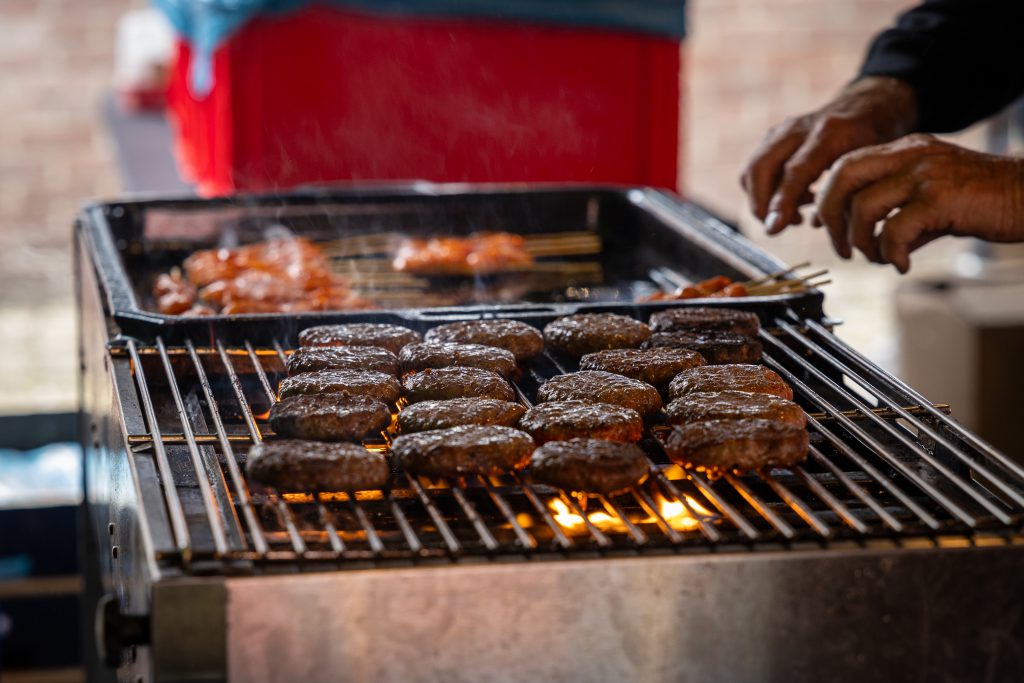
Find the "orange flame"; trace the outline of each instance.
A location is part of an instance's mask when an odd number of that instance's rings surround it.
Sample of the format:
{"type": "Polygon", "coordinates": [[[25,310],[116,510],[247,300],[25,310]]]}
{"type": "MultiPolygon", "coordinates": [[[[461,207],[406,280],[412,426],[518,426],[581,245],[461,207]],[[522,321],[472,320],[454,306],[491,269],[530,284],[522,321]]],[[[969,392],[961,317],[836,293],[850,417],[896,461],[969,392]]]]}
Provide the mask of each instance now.
{"type": "MultiPolygon", "coordinates": [[[[687,510],[687,506],[697,515],[703,518],[711,518],[715,514],[690,497],[685,495],[686,505],[679,501],[670,501],[658,496],[658,512],[668,525],[679,531],[692,531],[698,527],[700,521],[687,510]]],[[[553,513],[553,518],[561,527],[573,532],[582,531],[585,525],[583,517],[576,513],[561,499],[554,499],[548,504],[553,513]]],[[[587,514],[587,520],[601,531],[622,531],[626,528],[621,520],[601,510],[587,514]]],[[[654,516],[633,521],[638,524],[656,523],[654,516]]]]}

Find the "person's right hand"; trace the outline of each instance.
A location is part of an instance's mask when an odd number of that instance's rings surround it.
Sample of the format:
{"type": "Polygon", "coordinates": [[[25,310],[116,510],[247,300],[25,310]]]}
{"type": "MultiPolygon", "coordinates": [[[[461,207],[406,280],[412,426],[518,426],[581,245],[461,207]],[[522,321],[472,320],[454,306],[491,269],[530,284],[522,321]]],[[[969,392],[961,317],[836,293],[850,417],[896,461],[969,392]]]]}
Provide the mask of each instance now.
{"type": "Polygon", "coordinates": [[[777,234],[787,227],[801,223],[800,207],[814,201],[809,187],[837,160],[851,150],[891,141],[913,131],[917,119],[916,101],[912,89],[903,81],[886,77],[865,77],[850,84],[833,100],[817,111],[790,119],[771,129],[742,174],[741,183],[749,196],[752,212],[765,223],[768,234],[777,234]]]}

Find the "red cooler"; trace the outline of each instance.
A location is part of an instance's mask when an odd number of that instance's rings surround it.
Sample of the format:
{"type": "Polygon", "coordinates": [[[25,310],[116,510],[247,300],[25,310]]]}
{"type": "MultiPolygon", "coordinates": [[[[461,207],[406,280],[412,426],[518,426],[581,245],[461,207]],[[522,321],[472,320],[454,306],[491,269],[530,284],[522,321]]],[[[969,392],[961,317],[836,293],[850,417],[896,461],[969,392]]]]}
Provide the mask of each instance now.
{"type": "Polygon", "coordinates": [[[169,95],[182,171],[206,195],[281,188],[319,182],[422,179],[434,181],[502,182],[567,181],[648,185],[679,189],[681,45],[678,41],[637,32],[488,20],[376,15],[314,5],[283,16],[255,18],[227,39],[213,54],[213,89],[201,98],[189,89],[190,47],[181,41],[169,95]]]}

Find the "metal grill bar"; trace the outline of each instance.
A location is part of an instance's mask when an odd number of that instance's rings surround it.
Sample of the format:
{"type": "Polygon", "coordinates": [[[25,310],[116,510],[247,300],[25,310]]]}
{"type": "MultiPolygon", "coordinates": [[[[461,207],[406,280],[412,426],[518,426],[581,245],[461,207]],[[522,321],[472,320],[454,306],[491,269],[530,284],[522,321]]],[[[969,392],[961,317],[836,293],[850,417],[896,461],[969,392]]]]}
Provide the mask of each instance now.
{"type": "Polygon", "coordinates": [[[489,551],[496,551],[500,545],[478,513],[475,507],[466,497],[461,486],[452,485],[450,489],[455,499],[469,520],[479,536],[481,540],[489,551]]]}
{"type": "MultiPolygon", "coordinates": [[[[857,498],[867,506],[894,531],[898,533],[903,530],[903,525],[861,487],[853,481],[839,468],[830,460],[825,457],[818,448],[812,445],[810,449],[810,457],[826,469],[839,481],[857,498]]],[[[861,532],[862,534],[867,532],[866,526],[861,532]]],[[[817,481],[810,477],[811,481],[817,481]]]]}
{"type": "Polygon", "coordinates": [[[669,539],[673,543],[680,543],[683,537],[667,522],[658,510],[657,506],[647,493],[646,491],[638,487],[632,487],[631,493],[645,512],[654,519],[661,530],[669,539]]]}
{"type": "MultiPolygon", "coordinates": [[[[1024,507],[1024,496],[1001,480],[987,467],[961,450],[923,421],[918,419],[857,374],[846,365],[835,358],[819,345],[807,338],[792,326],[782,321],[777,321],[783,330],[831,366],[855,380],[865,390],[887,405],[891,410],[926,434],[937,443],[948,449],[951,454],[986,479],[1004,495],[1020,507],[1024,507]]],[[[1005,524],[1010,522],[1009,516],[984,499],[980,499],[988,510],[1005,524]]],[[[975,488],[965,482],[961,487],[967,486],[973,495],[979,497],[975,488]]],[[[914,452],[922,449],[913,443],[914,452]]]]}
{"type": "MultiPolygon", "coordinates": [[[[886,447],[850,419],[842,415],[835,406],[805,385],[803,386],[809,399],[829,413],[862,443],[871,449],[915,485],[943,507],[951,514],[972,527],[976,526],[977,520],[919,476],[904,463],[888,455],[886,447]]],[[[838,385],[818,370],[810,366],[804,368],[817,378],[841,393],[848,396],[838,385]]],[[[784,372],[783,366],[770,357],[764,357],[764,363],[787,378],[794,377],[792,373],[784,372]]],[[[762,333],[763,338],[769,339],[792,358],[800,359],[797,355],[769,335],[762,333]]],[[[934,528],[938,529],[939,523],[932,518],[934,528]]]]}
{"type": "Polygon", "coordinates": [[[829,538],[832,534],[831,530],[811,509],[808,505],[791,491],[780,481],[764,473],[759,473],[759,477],[790,507],[822,537],[829,538]]]}
{"type": "Polygon", "coordinates": [[[570,548],[574,545],[572,541],[557,522],[553,518],[549,510],[540,500],[530,483],[526,482],[518,473],[513,473],[513,477],[529,501],[540,515],[552,532],[555,540],[557,544],[566,549],[570,548]]]}
{"type": "Polygon", "coordinates": [[[743,498],[782,535],[788,539],[793,538],[796,534],[795,530],[762,500],[744,483],[732,473],[728,473],[723,476],[743,498]]]}
{"type": "Polygon", "coordinates": [[[165,501],[168,508],[175,545],[187,565],[191,559],[191,541],[183,508],[171,471],[164,445],[160,437],[160,430],[145,375],[135,341],[129,338],[127,344],[140,397],[152,440],[165,501]]]}
{"type": "Polygon", "coordinates": [[[869,527],[859,519],[841,502],[837,499],[823,486],[814,478],[808,474],[802,466],[795,466],[794,471],[810,490],[823,501],[847,524],[863,535],[869,531],[869,527]]]}
{"type": "Polygon", "coordinates": [[[513,530],[519,544],[523,547],[528,549],[532,549],[536,547],[536,540],[525,531],[516,518],[509,505],[502,495],[491,484],[486,477],[478,475],[477,479],[487,491],[491,499],[502,514],[513,530]]]}
{"type": "MultiPolygon", "coordinates": [[[[225,555],[228,551],[227,535],[212,488],[207,471],[208,466],[203,463],[199,448],[195,441],[189,417],[182,399],[177,380],[163,341],[161,337],[157,337],[156,342],[167,378],[170,391],[187,443],[187,448],[196,477],[207,519],[209,523],[217,557],[225,555]]],[[[213,467],[220,469],[215,463],[213,467]]]]}
{"type": "MultiPolygon", "coordinates": [[[[239,469],[236,458],[225,428],[221,414],[206,372],[191,340],[186,340],[186,347],[189,353],[213,421],[238,503],[242,507],[243,515],[256,553],[261,556],[265,556],[268,548],[265,536],[253,510],[248,489],[239,469]]],[[[245,543],[245,534],[241,536],[245,543]]]]}
{"type": "MultiPolygon", "coordinates": [[[[757,540],[760,536],[758,530],[737,510],[730,504],[715,493],[710,483],[700,474],[695,471],[689,471],[688,476],[713,505],[723,514],[750,540],[757,540]]],[[[668,481],[666,477],[663,481],[668,481]]]]}
{"type": "Polygon", "coordinates": [[[345,545],[340,536],[334,521],[334,516],[318,497],[317,504],[317,510],[328,537],[328,541],[332,549],[336,554],[340,555],[345,552],[345,545]]]}
{"type": "Polygon", "coordinates": [[[429,496],[415,477],[407,475],[407,479],[411,487],[417,495],[424,506],[438,531],[441,535],[450,552],[454,554],[461,554],[463,548],[447,523],[431,501],[429,496]]]}
{"type": "Polygon", "coordinates": [[[636,544],[641,545],[646,544],[648,540],[647,535],[633,523],[623,509],[615,502],[603,495],[598,495],[598,500],[611,516],[617,517],[622,521],[633,540],[636,544]]]}
{"type": "Polygon", "coordinates": [[[605,548],[609,547],[613,544],[604,533],[593,524],[588,515],[581,507],[576,499],[572,495],[564,494],[561,497],[563,501],[567,503],[574,514],[582,518],[584,524],[596,543],[600,546],[605,548]]]}
{"type": "MultiPolygon", "coordinates": [[[[705,520],[705,515],[699,514],[695,511],[687,499],[656,465],[652,463],[652,477],[660,486],[663,492],[667,492],[670,497],[681,503],[689,515],[697,521],[698,528],[709,541],[714,542],[721,540],[721,533],[712,525],[705,520]]],[[[741,524],[746,524],[746,520],[736,512],[738,518],[742,520],[742,523],[736,522],[738,526],[746,535],[747,531],[741,524]]],[[[690,478],[696,483],[695,475],[691,473],[690,478]]],[[[756,538],[756,531],[751,526],[749,530],[753,532],[756,538]]],[[[728,504],[723,502],[727,508],[728,504]]]]}

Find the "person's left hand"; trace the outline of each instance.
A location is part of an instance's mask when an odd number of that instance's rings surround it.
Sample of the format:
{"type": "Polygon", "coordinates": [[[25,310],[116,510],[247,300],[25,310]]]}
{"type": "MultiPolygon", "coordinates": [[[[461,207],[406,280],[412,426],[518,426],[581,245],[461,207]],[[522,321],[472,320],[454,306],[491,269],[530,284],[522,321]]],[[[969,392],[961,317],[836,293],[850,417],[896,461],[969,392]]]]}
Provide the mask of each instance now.
{"type": "Polygon", "coordinates": [[[910,252],[943,235],[972,236],[995,242],[1024,241],[1024,160],[974,152],[923,134],[915,134],[887,143],[850,152],[837,161],[827,182],[818,196],[816,223],[827,226],[835,250],[844,258],[851,258],[853,246],[875,263],[891,263],[903,274],[910,268],[910,252]]]}

